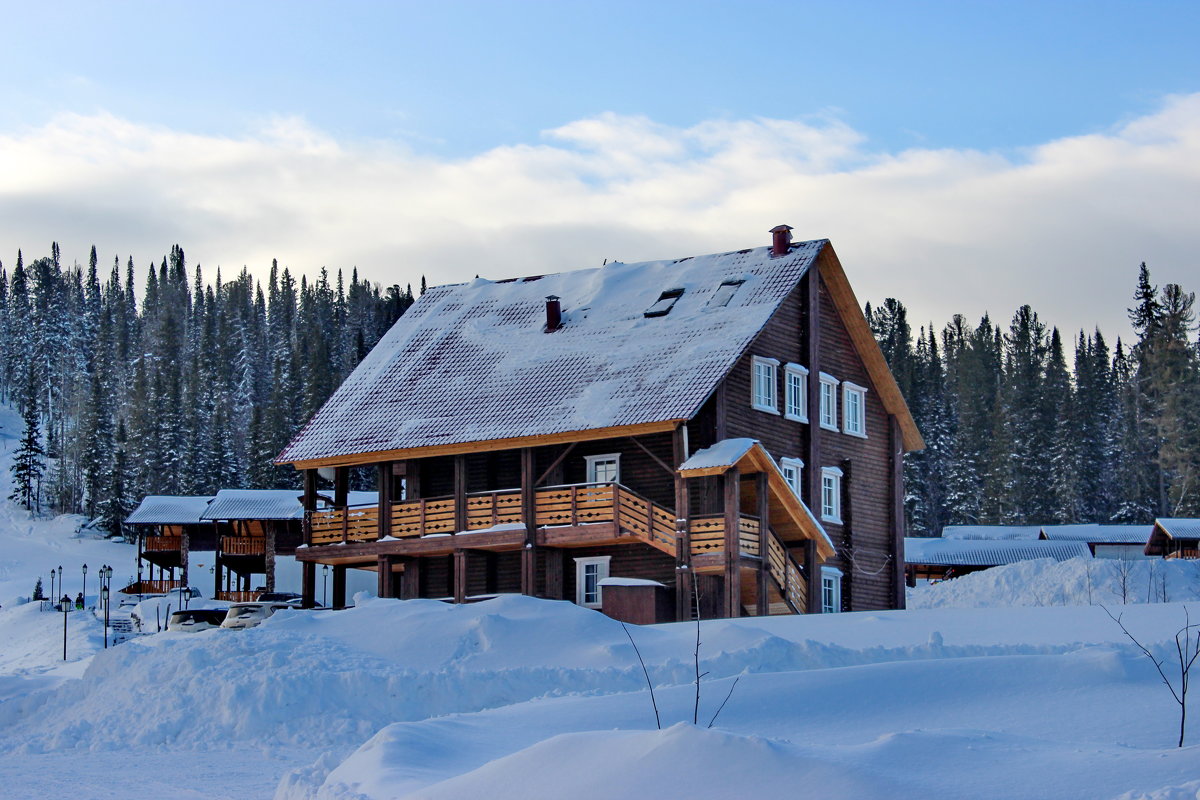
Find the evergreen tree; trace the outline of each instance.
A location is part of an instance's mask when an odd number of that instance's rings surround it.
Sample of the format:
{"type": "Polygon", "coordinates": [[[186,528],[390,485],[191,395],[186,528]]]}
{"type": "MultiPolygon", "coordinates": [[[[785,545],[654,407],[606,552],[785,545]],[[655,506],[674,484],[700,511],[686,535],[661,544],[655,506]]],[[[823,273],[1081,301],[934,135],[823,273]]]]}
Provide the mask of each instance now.
{"type": "Polygon", "coordinates": [[[38,403],[40,393],[35,369],[31,364],[27,369],[24,391],[22,397],[22,416],[24,425],[20,444],[13,457],[12,473],[13,477],[13,490],[8,499],[15,501],[30,511],[40,511],[40,486],[45,467],[45,453],[41,441],[38,403]]]}

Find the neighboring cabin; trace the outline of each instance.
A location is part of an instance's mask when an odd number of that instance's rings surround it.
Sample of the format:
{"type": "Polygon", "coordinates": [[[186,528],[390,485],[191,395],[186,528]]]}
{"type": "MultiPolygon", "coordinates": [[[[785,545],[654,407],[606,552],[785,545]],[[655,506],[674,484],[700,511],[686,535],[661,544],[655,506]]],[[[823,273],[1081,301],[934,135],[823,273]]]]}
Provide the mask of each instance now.
{"type": "MultiPolygon", "coordinates": [[[[313,603],[317,564],[332,566],[338,587],[347,569],[377,570],[380,596],[467,599],[501,592],[523,592],[603,608],[605,578],[624,578],[622,596],[644,590],[655,619],[722,616],[895,608],[903,606],[903,453],[924,445],[828,240],[792,243],[787,226],[777,227],[770,247],[540,276],[430,288],[403,316],[277,459],[305,472],[306,545],[299,549],[306,603],[313,603]],[[378,503],[355,506],[348,494],[350,468],[370,467],[377,477],[378,503]],[[317,511],[319,476],[331,479],[333,511],[317,511]]],[[[346,602],[335,588],[333,606],[346,602]]]]}
{"type": "Polygon", "coordinates": [[[1161,556],[1167,558],[1200,558],[1200,519],[1161,518],[1156,520],[1153,529],[1145,547],[1145,553],[1149,556],[1161,556]]]}
{"type": "Polygon", "coordinates": [[[1003,538],[990,540],[973,538],[950,539],[935,537],[908,537],[904,543],[908,586],[916,586],[918,581],[937,581],[952,578],[995,567],[1024,561],[1049,558],[1059,562],[1079,557],[1091,558],[1092,554],[1087,544],[1081,541],[1049,541],[1023,537],[1003,538]]]}

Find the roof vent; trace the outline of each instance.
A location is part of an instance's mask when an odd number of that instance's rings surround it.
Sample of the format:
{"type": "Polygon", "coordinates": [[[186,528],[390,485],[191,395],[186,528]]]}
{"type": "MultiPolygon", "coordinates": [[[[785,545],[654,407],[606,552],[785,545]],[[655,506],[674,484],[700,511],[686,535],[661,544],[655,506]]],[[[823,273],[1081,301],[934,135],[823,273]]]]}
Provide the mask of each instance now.
{"type": "Polygon", "coordinates": [[[677,288],[662,292],[657,301],[648,309],[644,312],[644,316],[648,318],[665,316],[670,312],[677,300],[680,298],[686,289],[681,288],[677,288]]]}
{"type": "Polygon", "coordinates": [[[772,242],[772,246],[770,254],[772,258],[787,255],[791,240],[791,226],[785,225],[779,225],[769,230],[773,237],[772,242]]]}
{"type": "Polygon", "coordinates": [[[554,295],[546,296],[546,319],[545,332],[549,333],[557,330],[562,327],[561,312],[561,306],[559,297],[554,295]]]}

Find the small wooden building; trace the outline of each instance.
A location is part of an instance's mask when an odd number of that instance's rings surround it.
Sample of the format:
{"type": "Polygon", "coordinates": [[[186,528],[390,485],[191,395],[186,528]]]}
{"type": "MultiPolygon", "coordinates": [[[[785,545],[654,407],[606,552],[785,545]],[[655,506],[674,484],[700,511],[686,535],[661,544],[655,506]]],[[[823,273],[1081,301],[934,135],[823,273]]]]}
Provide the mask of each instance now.
{"type": "Polygon", "coordinates": [[[1176,518],[1160,518],[1155,520],[1153,528],[1144,550],[1147,556],[1159,556],[1167,558],[1200,558],[1200,519],[1176,518]]]}
{"type": "Polygon", "coordinates": [[[497,592],[522,592],[602,608],[604,578],[623,577],[659,582],[674,592],[677,618],[903,607],[903,454],[924,444],[829,241],[792,242],[788,226],[777,226],[769,246],[685,258],[430,288],[393,327],[278,457],[305,473],[305,546],[299,549],[306,603],[313,602],[316,565],[329,565],[342,586],[346,569],[376,570],[380,596],[445,598],[460,602],[497,592]],[[378,502],[357,506],[349,501],[349,469],[364,467],[377,473],[378,502]],[[333,498],[334,510],[318,510],[321,493],[333,498]]]}
{"type": "Polygon", "coordinates": [[[1149,525],[1107,524],[1080,524],[1048,525],[1041,528],[1041,539],[1051,541],[1080,541],[1087,544],[1094,557],[1102,559],[1142,559],[1150,557],[1144,552],[1154,526],[1149,525]]]}
{"type": "Polygon", "coordinates": [[[214,561],[217,544],[215,528],[203,517],[212,496],[167,496],[151,495],[143,498],[138,507],[126,518],[125,523],[136,532],[138,549],[137,581],[121,590],[129,594],[159,593],[189,585],[189,570],[193,553],[212,551],[214,561]]]}

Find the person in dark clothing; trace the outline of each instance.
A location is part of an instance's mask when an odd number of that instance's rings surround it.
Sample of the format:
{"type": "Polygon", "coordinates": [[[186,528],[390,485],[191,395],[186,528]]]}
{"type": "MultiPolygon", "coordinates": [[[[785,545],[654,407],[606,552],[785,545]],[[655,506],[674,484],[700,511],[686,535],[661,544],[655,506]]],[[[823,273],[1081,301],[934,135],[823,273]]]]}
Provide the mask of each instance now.
{"type": "Polygon", "coordinates": [[[75,602],[75,606],[77,610],[83,610],[84,606],[84,598],[82,592],[77,594],[75,602]]]}

